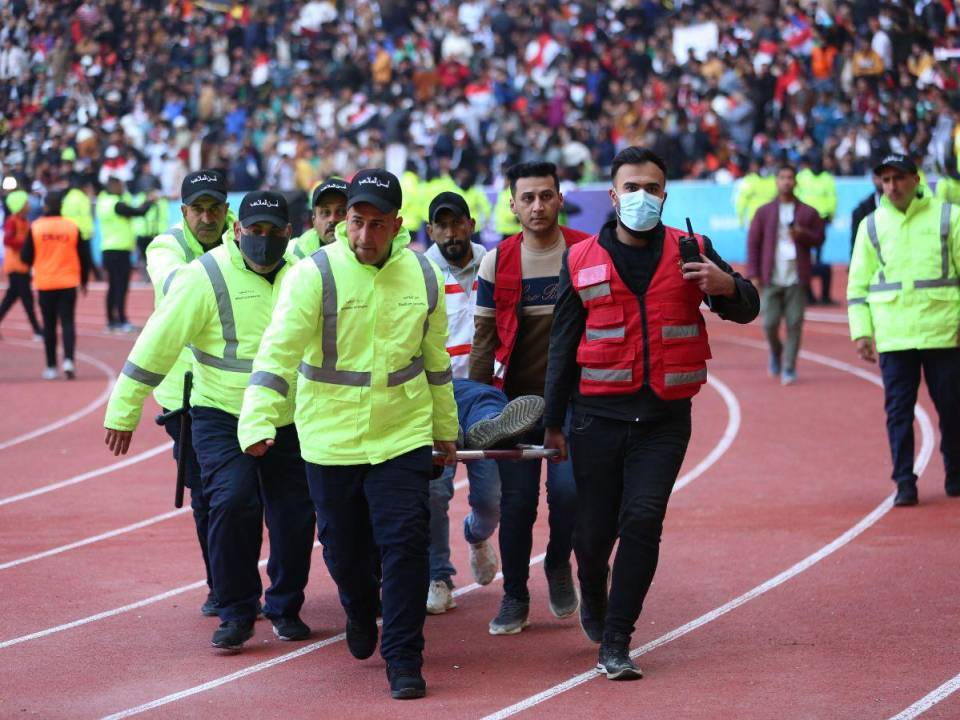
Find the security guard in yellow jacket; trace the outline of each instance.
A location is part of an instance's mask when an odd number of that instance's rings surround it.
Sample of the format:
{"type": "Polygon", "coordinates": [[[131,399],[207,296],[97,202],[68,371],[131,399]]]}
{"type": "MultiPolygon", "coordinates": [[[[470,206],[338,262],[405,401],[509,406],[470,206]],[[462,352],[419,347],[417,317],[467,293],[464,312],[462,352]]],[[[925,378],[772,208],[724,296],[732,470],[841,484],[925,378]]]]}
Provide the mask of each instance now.
{"type": "Polygon", "coordinates": [[[916,165],[906,156],[894,154],[884,158],[875,170],[882,184],[883,197],[878,208],[859,225],[850,266],[847,295],[850,330],[861,358],[870,362],[879,361],[884,384],[888,434],[893,462],[893,479],[897,485],[895,506],[917,505],[917,478],[913,471],[914,446],[913,417],[922,370],[931,397],[939,415],[942,452],[946,474],[945,485],[947,496],[960,497],[960,278],[960,209],[933,197],[921,185],[916,165]]]}
{"type": "Polygon", "coordinates": [[[310,256],[323,245],[329,244],[335,240],[335,231],[337,224],[344,220],[345,214],[347,183],[339,178],[330,178],[317,186],[313,191],[311,197],[311,228],[290,242],[288,251],[300,259],[310,256]]]}
{"type": "Polygon", "coordinates": [[[291,269],[255,361],[240,420],[239,443],[253,455],[273,452],[275,427],[285,421],[284,413],[296,392],[296,418],[327,567],[336,584],[347,617],[346,638],[350,653],[362,660],[376,650],[378,591],[370,543],[378,547],[382,557],[383,636],[381,646],[393,698],[422,697],[426,688],[421,673],[428,566],[429,524],[428,494],[434,445],[454,463],[458,424],[449,356],[446,349],[447,325],[442,274],[431,261],[407,248],[410,238],[398,214],[403,198],[398,178],[383,169],[358,171],[348,188],[347,219],[337,227],[337,239],[291,269]]]}
{"type": "MultiPolygon", "coordinates": [[[[181,209],[183,220],[155,237],[146,247],[146,268],[155,292],[155,308],[158,307],[178,272],[199,256],[221,243],[221,238],[228,229],[231,233],[236,218],[227,206],[227,183],[223,175],[216,170],[202,170],[187,174],[181,184],[181,209]]],[[[191,506],[206,571],[208,595],[201,608],[201,614],[211,617],[217,616],[218,608],[211,575],[207,542],[209,526],[209,502],[203,491],[200,469],[193,446],[188,443],[186,456],[182,459],[186,464],[185,484],[191,490],[191,506]]],[[[184,373],[192,368],[193,356],[189,348],[183,348],[178,359],[165,378],[154,390],[153,395],[165,412],[179,407],[183,396],[184,373]]],[[[174,441],[174,458],[180,457],[180,417],[167,419],[164,425],[166,432],[174,441]]]]}
{"type": "Polygon", "coordinates": [[[265,594],[264,615],[270,618],[280,640],[303,640],[311,633],[299,617],[310,565],[315,518],[308,492],[291,401],[277,404],[275,443],[269,452],[258,459],[244,453],[237,441],[237,427],[245,386],[259,381],[252,362],[269,321],[283,280],[294,259],[284,254],[291,234],[287,204],[282,194],[271,192],[252,192],[243,197],[232,237],[178,271],[162,302],[149,320],[124,365],[109,402],[105,421],[107,446],[118,455],[127,451],[147,394],[163,380],[186,345],[193,353],[192,438],[200,468],[204,495],[210,500],[208,544],[212,578],[222,622],[211,638],[213,647],[237,651],[252,634],[262,587],[258,570],[264,512],[271,545],[267,571],[272,582],[265,594]]]}

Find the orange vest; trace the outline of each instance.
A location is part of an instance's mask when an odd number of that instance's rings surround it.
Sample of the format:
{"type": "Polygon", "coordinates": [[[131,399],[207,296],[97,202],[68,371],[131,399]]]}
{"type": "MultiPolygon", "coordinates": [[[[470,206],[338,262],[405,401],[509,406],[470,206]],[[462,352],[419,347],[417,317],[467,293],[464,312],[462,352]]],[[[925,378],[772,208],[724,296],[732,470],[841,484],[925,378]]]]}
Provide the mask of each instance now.
{"type": "MultiPolygon", "coordinates": [[[[522,289],[521,232],[503,240],[497,248],[494,285],[495,319],[498,339],[495,354],[492,384],[498,388],[503,389],[510,358],[518,337],[523,287],[522,289]]],[[[587,233],[563,226],[559,226],[567,248],[589,237],[587,233]]]]}
{"type": "Polygon", "coordinates": [[[31,224],[31,234],[35,250],[34,271],[34,282],[37,290],[50,290],[74,288],[80,285],[81,269],[78,251],[79,233],[77,225],[71,220],[59,216],[55,217],[42,217],[31,224]]]}
{"type": "Polygon", "coordinates": [[[29,222],[21,216],[16,214],[10,216],[7,222],[13,225],[13,238],[4,238],[5,250],[3,267],[5,274],[17,273],[21,273],[25,274],[30,272],[29,266],[22,261],[19,250],[13,247],[14,243],[19,248],[21,248],[29,229],[29,222]],[[10,241],[15,239],[16,243],[10,241]]]}
{"type": "MultiPolygon", "coordinates": [[[[586,326],[577,351],[577,362],[581,369],[580,392],[584,395],[613,395],[635,393],[647,384],[660,399],[673,400],[693,397],[707,378],[706,360],[711,357],[705,322],[698,308],[704,296],[695,283],[683,280],[680,270],[679,241],[681,231],[666,226],[662,255],[644,296],[640,298],[628,287],[616,271],[611,257],[594,236],[571,247],[568,253],[568,265],[572,284],[587,311],[586,326]]],[[[703,240],[696,236],[702,254],[703,240]]]]}

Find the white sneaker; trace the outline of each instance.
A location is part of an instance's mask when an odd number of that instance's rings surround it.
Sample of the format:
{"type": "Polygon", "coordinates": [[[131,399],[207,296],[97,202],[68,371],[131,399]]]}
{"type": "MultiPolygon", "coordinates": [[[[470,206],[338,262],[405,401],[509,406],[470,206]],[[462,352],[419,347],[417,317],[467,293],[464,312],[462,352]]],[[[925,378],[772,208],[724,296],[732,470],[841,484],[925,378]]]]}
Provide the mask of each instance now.
{"type": "Polygon", "coordinates": [[[34,342],[41,342],[44,340],[44,336],[42,334],[38,333],[34,333],[32,338],[34,342]]]}
{"type": "Polygon", "coordinates": [[[491,583],[499,570],[499,559],[492,545],[487,539],[478,543],[469,545],[470,565],[475,581],[482,586],[491,583]]]}
{"type": "Polygon", "coordinates": [[[62,368],[65,375],[68,380],[72,380],[76,378],[75,366],[73,361],[69,359],[65,359],[63,362],[62,368]]]}
{"type": "Polygon", "coordinates": [[[435,615],[443,613],[456,607],[451,588],[442,580],[435,580],[430,583],[426,605],[426,613],[435,615]]]}
{"type": "Polygon", "coordinates": [[[52,367],[48,367],[43,370],[42,377],[45,380],[54,380],[58,378],[58,373],[56,368],[52,367]]]}

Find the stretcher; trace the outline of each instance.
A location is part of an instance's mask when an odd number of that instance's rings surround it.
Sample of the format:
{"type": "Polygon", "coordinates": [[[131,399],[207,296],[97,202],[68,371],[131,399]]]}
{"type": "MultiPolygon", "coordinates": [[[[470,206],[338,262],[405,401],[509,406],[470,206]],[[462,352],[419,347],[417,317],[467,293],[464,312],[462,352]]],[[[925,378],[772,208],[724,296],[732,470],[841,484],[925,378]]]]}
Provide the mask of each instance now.
{"type": "MultiPolygon", "coordinates": [[[[548,449],[538,445],[518,445],[517,447],[508,449],[462,450],[456,452],[457,461],[498,460],[523,461],[527,460],[548,459],[559,456],[559,449],[548,449]]],[[[443,458],[447,456],[436,450],[432,453],[434,458],[443,458]]]]}

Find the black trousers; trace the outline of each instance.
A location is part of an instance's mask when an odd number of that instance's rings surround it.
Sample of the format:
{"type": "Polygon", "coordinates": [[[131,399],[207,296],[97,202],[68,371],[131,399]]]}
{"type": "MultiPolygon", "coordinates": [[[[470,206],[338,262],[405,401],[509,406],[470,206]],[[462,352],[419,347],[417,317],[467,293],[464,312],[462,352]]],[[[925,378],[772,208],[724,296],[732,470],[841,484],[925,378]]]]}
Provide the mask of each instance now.
{"type": "Polygon", "coordinates": [[[366,623],[376,617],[378,591],[373,544],[379,549],[382,560],[382,594],[383,624],[381,655],[391,667],[421,668],[424,643],[423,631],[429,576],[429,485],[432,474],[432,447],[423,447],[375,465],[338,466],[307,464],[307,478],[316,509],[320,540],[326,565],[338,588],[341,603],[348,617],[366,623]]]}
{"type": "Polygon", "coordinates": [[[43,331],[46,361],[47,368],[54,368],[57,364],[57,323],[62,327],[64,359],[74,360],[76,336],[75,325],[75,312],[77,296],[76,288],[38,291],[38,299],[43,321],[43,331]]]}
{"type": "Polygon", "coordinates": [[[570,432],[571,452],[578,496],[574,547],[582,596],[587,599],[602,597],[607,587],[608,563],[615,541],[619,543],[614,561],[604,633],[604,640],[620,640],[632,634],[657,567],[662,529],[668,502],[688,445],[691,431],[690,412],[649,422],[630,422],[577,413],[575,409],[570,432]]]}
{"type": "Polygon", "coordinates": [[[126,300],[130,281],[131,265],[130,251],[121,250],[104,250],[102,254],[103,265],[108,277],[108,290],[106,296],[106,306],[108,325],[112,327],[122,325],[128,322],[126,311],[126,300]]]}
{"type": "Polygon", "coordinates": [[[896,482],[917,482],[913,471],[915,442],[913,425],[914,413],[922,371],[929,392],[938,413],[941,436],[941,448],[948,483],[960,483],[960,348],[896,351],[880,353],[879,360],[884,387],[888,437],[893,463],[892,479],[896,482]]]}
{"type": "Polygon", "coordinates": [[[315,513],[308,492],[297,434],[293,425],[278,428],[274,446],[258,459],[243,452],[237,438],[237,418],[221,410],[208,407],[193,407],[192,412],[192,436],[200,468],[204,495],[209,503],[208,547],[213,586],[219,605],[219,615],[222,621],[254,622],[262,587],[258,567],[262,538],[262,520],[265,514],[270,544],[267,572],[272,582],[265,594],[264,615],[269,618],[292,617],[298,614],[304,601],[304,589],[307,584],[315,529],[315,513]]]}
{"type": "MultiPolygon", "coordinates": [[[[203,490],[200,466],[191,442],[191,450],[185,459],[186,465],[185,484],[190,490],[192,511],[205,569],[207,586],[212,591],[213,587],[208,548],[209,518],[209,501],[203,490]]],[[[181,419],[177,417],[167,420],[164,424],[165,430],[174,442],[173,453],[174,460],[178,458],[180,450],[181,419]]],[[[187,427],[188,433],[190,428],[190,422],[188,418],[187,427]]],[[[164,408],[162,412],[167,413],[168,409],[164,408]]]]}
{"type": "Polygon", "coordinates": [[[0,322],[3,319],[19,298],[23,306],[26,314],[35,334],[41,334],[42,330],[35,314],[34,302],[29,273],[8,273],[8,288],[0,306],[0,322]]]}

